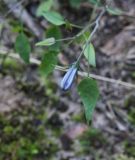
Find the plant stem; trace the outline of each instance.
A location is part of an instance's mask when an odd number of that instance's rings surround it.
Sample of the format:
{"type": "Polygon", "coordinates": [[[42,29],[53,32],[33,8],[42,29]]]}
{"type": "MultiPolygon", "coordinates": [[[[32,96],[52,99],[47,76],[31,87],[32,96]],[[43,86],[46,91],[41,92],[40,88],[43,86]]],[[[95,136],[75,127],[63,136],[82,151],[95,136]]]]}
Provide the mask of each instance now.
{"type": "Polygon", "coordinates": [[[86,42],[84,47],[78,58],[76,62],[76,64],[78,64],[86,48],[89,44],[90,43],[93,36],[96,32],[99,26],[99,22],[101,18],[105,12],[106,11],[104,8],[104,11],[103,9],[97,18],[95,22],[96,25],[95,26],[91,34],[90,34],[88,39],[87,42],[86,42]]]}
{"type": "MultiPolygon", "coordinates": [[[[117,80],[106,77],[105,77],[98,75],[93,74],[89,74],[91,78],[93,78],[97,80],[103,81],[116,84],[119,85],[121,85],[128,88],[132,88],[135,89],[135,85],[130,83],[121,81],[122,80],[117,80]]],[[[30,63],[31,63],[35,64],[39,66],[41,63],[41,61],[35,58],[31,57],[30,59],[30,63]]],[[[20,56],[15,53],[9,53],[9,57],[16,59],[21,61],[20,56]]],[[[62,71],[67,72],[68,69],[64,68],[66,67],[58,66],[56,64],[55,69],[58,70],[62,71]]],[[[78,71],[78,75],[82,77],[88,77],[86,72],[84,72],[78,71]]],[[[7,54],[7,52],[0,50],[0,54],[3,55],[7,54]]]]}

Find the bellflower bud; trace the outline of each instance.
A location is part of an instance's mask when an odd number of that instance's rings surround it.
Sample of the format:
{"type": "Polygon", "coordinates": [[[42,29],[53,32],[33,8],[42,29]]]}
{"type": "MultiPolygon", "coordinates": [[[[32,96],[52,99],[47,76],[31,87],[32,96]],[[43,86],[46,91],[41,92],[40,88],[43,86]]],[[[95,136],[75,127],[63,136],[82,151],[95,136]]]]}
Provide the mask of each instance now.
{"type": "Polygon", "coordinates": [[[74,65],[70,68],[69,69],[65,75],[64,76],[61,83],[61,88],[64,90],[68,90],[71,86],[76,75],[78,68],[74,65]]]}

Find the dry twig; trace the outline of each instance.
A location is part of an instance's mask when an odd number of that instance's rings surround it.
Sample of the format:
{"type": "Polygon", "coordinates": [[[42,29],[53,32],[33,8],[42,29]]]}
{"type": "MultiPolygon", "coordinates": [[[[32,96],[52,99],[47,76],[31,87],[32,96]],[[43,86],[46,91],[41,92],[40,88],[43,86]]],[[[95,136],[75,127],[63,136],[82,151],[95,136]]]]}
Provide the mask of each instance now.
{"type": "MultiPolygon", "coordinates": [[[[130,83],[121,81],[122,80],[117,80],[105,77],[98,75],[93,74],[89,74],[89,77],[93,78],[97,80],[106,82],[113,83],[119,85],[121,85],[128,88],[132,88],[135,89],[135,85],[130,83]]],[[[41,63],[41,61],[35,58],[31,57],[30,59],[30,63],[37,64],[35,65],[40,65],[41,63]]],[[[14,53],[10,53],[9,56],[18,60],[21,60],[19,56],[20,55],[18,55],[14,53]]],[[[88,73],[84,72],[78,71],[78,75],[82,77],[87,77],[88,75],[88,73]]],[[[60,66],[56,66],[55,68],[56,70],[65,71],[66,73],[67,69],[64,69],[66,68],[60,66]]],[[[2,51],[0,50],[0,54],[4,55],[8,53],[4,51],[2,51]]]]}
{"type": "Polygon", "coordinates": [[[23,0],[19,1],[21,2],[16,3],[16,1],[10,0],[3,0],[5,4],[6,4],[9,9],[9,10],[4,17],[5,18],[12,12],[15,17],[20,20],[21,17],[21,21],[34,33],[34,35],[40,39],[41,39],[42,35],[41,27],[40,27],[36,24],[31,16],[27,11],[27,10],[23,8],[22,3],[25,1],[23,0]]]}

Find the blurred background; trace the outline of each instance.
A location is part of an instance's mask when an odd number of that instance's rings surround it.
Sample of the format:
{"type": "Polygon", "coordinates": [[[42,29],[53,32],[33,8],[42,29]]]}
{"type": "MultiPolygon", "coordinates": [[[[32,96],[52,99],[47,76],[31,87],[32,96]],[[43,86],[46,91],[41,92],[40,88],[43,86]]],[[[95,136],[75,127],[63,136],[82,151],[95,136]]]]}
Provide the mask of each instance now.
{"type": "MultiPolygon", "coordinates": [[[[90,125],[87,125],[82,104],[78,95],[76,87],[80,77],[78,76],[69,91],[65,92],[61,90],[59,85],[64,73],[61,71],[55,70],[52,74],[47,77],[39,74],[38,65],[33,63],[27,65],[20,60],[9,56],[16,53],[14,46],[16,38],[23,24],[23,31],[28,37],[32,50],[32,56],[40,60],[43,54],[47,51],[46,47],[35,47],[35,43],[42,40],[49,35],[55,35],[57,39],[71,37],[80,31],[80,27],[74,27],[64,26],[53,28],[54,26],[48,22],[45,18],[37,16],[45,1],[41,0],[0,0],[0,160],[135,160],[135,90],[127,88],[121,85],[98,81],[100,89],[100,96],[90,125]]],[[[90,69],[91,73],[102,76],[115,79],[120,80],[134,84],[135,80],[135,0],[112,0],[111,7],[117,7],[123,10],[127,14],[120,16],[116,16],[105,13],[100,22],[100,26],[92,41],[96,51],[96,59],[97,67],[90,69]]],[[[54,0],[52,10],[56,10],[72,23],[78,26],[83,26],[87,25],[94,7],[94,5],[91,0],[54,0]]],[[[59,65],[66,66],[73,63],[79,55],[81,49],[79,43],[68,44],[63,42],[57,45],[61,45],[60,53],[58,57],[59,65]]],[[[83,57],[80,64],[81,69],[85,69],[87,62],[83,57]]],[[[96,10],[96,14],[100,14],[100,8],[96,10]]]]}

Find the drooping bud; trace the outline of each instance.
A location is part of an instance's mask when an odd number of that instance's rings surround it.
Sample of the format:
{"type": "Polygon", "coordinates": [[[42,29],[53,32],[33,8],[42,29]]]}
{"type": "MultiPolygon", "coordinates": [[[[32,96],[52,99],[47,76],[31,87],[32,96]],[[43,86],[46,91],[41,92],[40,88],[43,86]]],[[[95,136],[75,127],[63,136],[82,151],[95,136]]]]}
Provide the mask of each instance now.
{"type": "Polygon", "coordinates": [[[71,86],[76,75],[78,68],[74,65],[70,68],[69,69],[65,75],[64,76],[61,82],[61,88],[64,90],[68,90],[71,86]]]}

